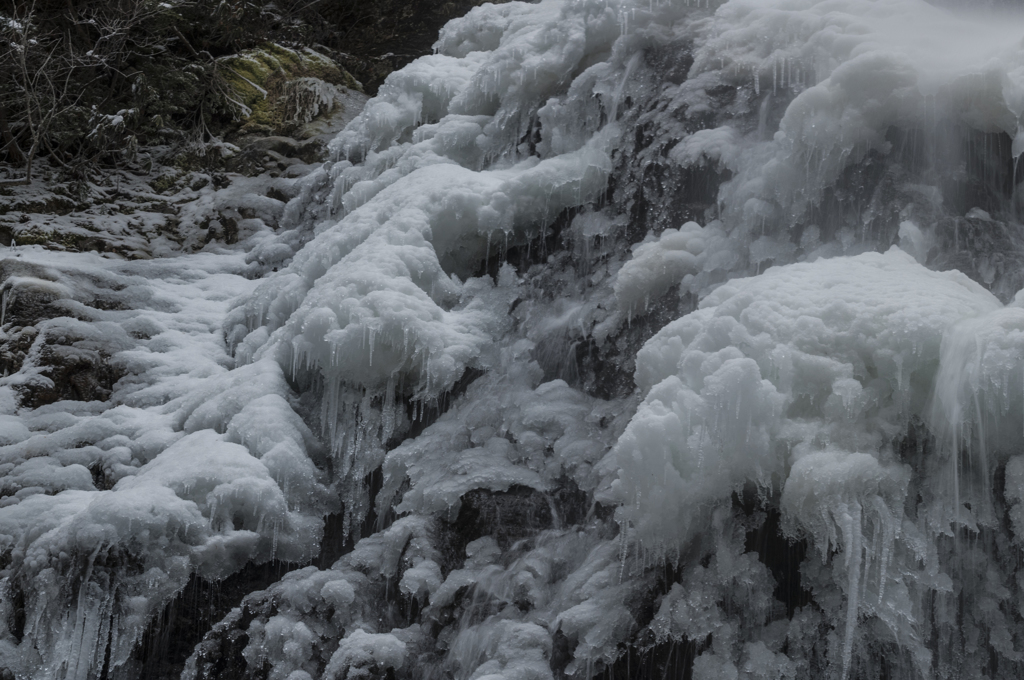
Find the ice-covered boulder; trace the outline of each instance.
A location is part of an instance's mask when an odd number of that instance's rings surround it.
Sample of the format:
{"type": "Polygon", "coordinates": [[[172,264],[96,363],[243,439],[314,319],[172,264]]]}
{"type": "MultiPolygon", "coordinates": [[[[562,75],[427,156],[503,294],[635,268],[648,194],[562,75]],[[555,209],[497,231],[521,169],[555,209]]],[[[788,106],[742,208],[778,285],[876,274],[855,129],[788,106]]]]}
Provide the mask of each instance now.
{"type": "MultiPolygon", "coordinates": [[[[807,538],[831,569],[826,585],[845,592],[845,634],[836,658],[845,678],[850,672],[859,618],[870,615],[884,622],[897,642],[909,649],[923,672],[931,661],[916,628],[908,591],[936,585],[933,578],[917,572],[922,533],[960,531],[959,500],[932,513],[929,527],[914,528],[904,513],[912,471],[894,446],[913,419],[930,421],[938,434],[949,426],[977,431],[981,437],[1019,437],[1019,428],[1004,417],[1009,376],[1019,370],[1022,358],[1016,348],[1016,308],[1005,308],[979,285],[960,274],[931,272],[895,247],[889,251],[773,268],[761,276],[730,281],[705,298],[697,311],[666,326],[638,353],[636,379],[646,397],[612,453],[620,472],[611,489],[621,503],[616,515],[650,551],[679,560],[715,512],[732,506],[734,496],[755,485],[765,497],[781,492],[782,524],[794,538],[807,538]],[[973,352],[962,351],[964,328],[986,329],[970,336],[973,352]],[[994,408],[983,403],[983,392],[1005,405],[994,408]]],[[[978,461],[979,488],[992,488],[988,461],[978,461]]],[[[975,513],[986,513],[985,507],[975,500],[975,513]]],[[[952,468],[962,463],[953,455],[952,468]]]]}
{"type": "Polygon", "coordinates": [[[615,490],[623,504],[619,511],[621,520],[638,528],[643,541],[673,549],[700,527],[702,514],[750,482],[766,489],[782,487],[792,466],[804,456],[829,448],[884,456],[912,417],[926,417],[938,373],[944,332],[958,321],[996,311],[1001,305],[989,292],[960,274],[931,272],[898,250],[772,268],[762,276],[728,282],[703,300],[699,310],[664,327],[637,355],[636,381],[646,398],[616,446],[621,473],[615,490]]]}

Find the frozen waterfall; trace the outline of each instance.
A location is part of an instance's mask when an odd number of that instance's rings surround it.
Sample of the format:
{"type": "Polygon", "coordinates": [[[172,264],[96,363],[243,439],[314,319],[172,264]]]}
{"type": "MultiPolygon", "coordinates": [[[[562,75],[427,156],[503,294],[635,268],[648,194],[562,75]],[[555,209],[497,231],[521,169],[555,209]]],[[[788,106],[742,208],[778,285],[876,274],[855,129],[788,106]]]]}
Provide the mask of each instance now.
{"type": "Polygon", "coordinates": [[[1024,233],[1024,12],[910,0],[544,0],[481,6],[444,27],[433,53],[396,72],[330,147],[331,160],[301,181],[277,231],[257,228],[259,212],[282,209],[268,198],[251,206],[253,226],[234,247],[135,263],[19,246],[0,258],[0,334],[25,352],[0,381],[0,673],[31,680],[144,678],[147,646],[198,583],[227,583],[266,564],[279,569],[202,636],[184,667],[182,680],[518,680],[692,678],[696,680],[1015,679],[1024,676],[1024,233]],[[110,367],[109,399],[31,401],[26,394],[60,387],[46,367],[53,352],[110,367]]]}

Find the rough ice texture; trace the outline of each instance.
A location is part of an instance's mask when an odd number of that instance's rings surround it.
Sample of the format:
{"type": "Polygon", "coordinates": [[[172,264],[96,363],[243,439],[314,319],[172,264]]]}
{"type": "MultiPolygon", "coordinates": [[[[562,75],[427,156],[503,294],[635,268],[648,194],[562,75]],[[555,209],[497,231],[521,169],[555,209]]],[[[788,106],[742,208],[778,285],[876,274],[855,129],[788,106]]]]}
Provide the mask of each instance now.
{"type": "MultiPolygon", "coordinates": [[[[234,373],[217,331],[228,300],[252,287],[244,278],[232,273],[240,269],[239,255],[182,256],[172,265],[153,263],[100,266],[100,257],[48,254],[24,249],[5,263],[5,268],[31,270],[37,277],[7,277],[4,312],[39,331],[18,372],[4,378],[0,391],[42,401],[42,405],[17,411],[19,427],[4,428],[6,440],[0,450],[5,496],[0,507],[0,535],[8,562],[3,588],[5,599],[22,592],[28,617],[16,652],[8,649],[3,662],[25,673],[38,668],[46,677],[84,677],[103,664],[108,652],[111,668],[125,665],[151,617],[182,588],[193,572],[217,580],[250,563],[273,558],[306,561],[314,553],[322,530],[320,517],[332,504],[309,452],[317,451],[312,433],[288,403],[291,392],[275,363],[254,364],[234,373]],[[57,401],[45,395],[65,389],[50,376],[65,364],[93,367],[109,362],[123,375],[108,392],[109,401],[57,401]],[[106,296],[110,309],[95,303],[106,296]],[[36,321],[33,312],[53,317],[36,321]]],[[[5,423],[17,409],[18,396],[5,406],[5,423]]]]}
{"type": "Polygon", "coordinates": [[[766,489],[783,482],[789,468],[802,457],[828,447],[853,452],[876,452],[888,447],[913,416],[925,416],[938,369],[943,332],[956,321],[999,309],[999,302],[982,287],[958,273],[932,273],[895,248],[886,253],[825,260],[771,269],[759,277],[733,280],[702,300],[700,310],[667,325],[638,352],[636,380],[646,398],[616,446],[622,472],[616,489],[624,503],[619,513],[651,543],[685,541],[702,520],[699,510],[753,481],[766,489]]]}
{"type": "Polygon", "coordinates": [[[453,22],[440,39],[441,53],[424,58],[391,76],[360,116],[331,145],[335,165],[309,180],[306,192],[325,197],[316,222],[312,237],[283,270],[267,278],[227,322],[241,360],[275,358],[294,381],[322,393],[321,428],[330,443],[337,473],[353,482],[344,497],[350,518],[364,506],[361,478],[380,465],[383,445],[403,427],[395,403],[432,404],[469,369],[480,370],[488,363],[488,347],[508,332],[508,310],[515,298],[516,275],[509,268],[494,280],[473,277],[482,264],[511,246],[536,237],[560,212],[593,201],[605,188],[611,168],[610,145],[616,132],[614,126],[591,135],[581,146],[543,156],[518,152],[517,143],[531,115],[591,53],[607,50],[616,35],[608,10],[590,20],[599,31],[585,32],[586,20],[551,2],[532,7],[509,5],[500,10],[477,10],[461,22],[453,22]],[[477,21],[496,29],[491,12],[500,14],[501,40],[486,52],[466,48],[467,41],[479,40],[477,21]]]}
{"type": "MultiPolygon", "coordinates": [[[[480,6],[443,29],[436,52],[395,73],[330,147],[331,161],[298,183],[293,201],[253,200],[254,214],[283,220],[278,234],[256,229],[240,246],[139,266],[18,249],[22,264],[5,269],[2,329],[28,348],[0,384],[0,589],[0,662],[24,676],[89,678],[106,664],[127,674],[142,630],[193,574],[212,580],[274,557],[308,565],[328,514],[344,516],[334,542],[356,541],[333,566],[300,568],[244,601],[196,647],[184,677],[211,679],[233,643],[234,663],[271,680],[372,677],[545,678],[627,674],[636,658],[661,674],[678,648],[694,678],[1020,678],[1024,656],[1020,548],[1024,540],[1024,298],[1015,168],[1023,147],[1024,79],[1018,15],[963,14],[916,0],[733,0],[717,3],[616,0],[544,0],[480,6]],[[116,367],[95,379],[86,399],[62,390],[55,365],[116,367]],[[15,595],[34,616],[18,627],[15,595]]],[[[199,196],[192,222],[222,203],[246,197],[199,196]]]]}

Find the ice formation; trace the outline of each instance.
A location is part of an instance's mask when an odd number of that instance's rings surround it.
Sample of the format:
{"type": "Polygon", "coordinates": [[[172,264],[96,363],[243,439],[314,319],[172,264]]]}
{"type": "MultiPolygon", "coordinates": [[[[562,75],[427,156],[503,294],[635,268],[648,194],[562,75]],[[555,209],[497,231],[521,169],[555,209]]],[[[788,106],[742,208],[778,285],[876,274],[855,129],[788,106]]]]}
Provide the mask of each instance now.
{"type": "Polygon", "coordinates": [[[259,198],[238,246],[140,264],[19,248],[1,262],[4,338],[24,339],[25,355],[0,384],[0,666],[23,678],[137,677],[139,642],[190,579],[219,580],[273,559],[299,568],[248,596],[196,645],[182,677],[211,680],[235,672],[273,680],[445,677],[473,680],[614,677],[781,678],[1018,678],[1024,669],[1024,253],[1016,163],[1024,149],[1024,16],[1007,10],[966,11],[913,0],[542,0],[481,6],[444,27],[433,53],[391,75],[375,99],[330,145],[331,160],[299,182],[276,233],[263,223],[281,202],[259,198]],[[27,403],[31,390],[54,389],[52,354],[117,370],[103,399],[27,403]],[[328,539],[347,545],[332,565],[312,562],[328,539]]]}

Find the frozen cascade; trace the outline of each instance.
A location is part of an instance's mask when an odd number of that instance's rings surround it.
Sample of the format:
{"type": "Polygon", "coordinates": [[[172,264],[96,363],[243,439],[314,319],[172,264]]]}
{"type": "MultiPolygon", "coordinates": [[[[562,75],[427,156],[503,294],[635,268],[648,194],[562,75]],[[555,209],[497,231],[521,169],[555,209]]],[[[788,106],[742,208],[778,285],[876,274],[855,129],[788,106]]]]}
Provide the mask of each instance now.
{"type": "Polygon", "coordinates": [[[435,52],[392,74],[364,110],[330,145],[330,161],[300,181],[277,233],[256,221],[238,246],[139,264],[19,246],[0,261],[3,338],[24,340],[25,356],[0,379],[0,668],[19,678],[136,678],[143,671],[142,642],[192,578],[218,583],[254,565],[283,563],[295,568],[265,589],[251,592],[198,642],[181,675],[186,680],[412,678],[542,680],[568,678],[1020,678],[1024,666],[1024,207],[1017,164],[1024,147],[1024,14],[1007,10],[968,11],[922,0],[542,0],[481,6],[443,28],[435,52]],[[110,369],[102,399],[82,400],[57,384],[53,356],[110,369]],[[333,563],[313,561],[329,540],[343,546],[333,563]],[[42,404],[29,399],[42,389],[62,394],[42,404]]]}

